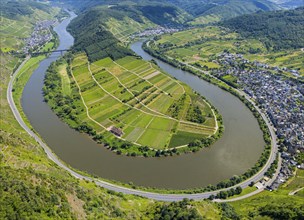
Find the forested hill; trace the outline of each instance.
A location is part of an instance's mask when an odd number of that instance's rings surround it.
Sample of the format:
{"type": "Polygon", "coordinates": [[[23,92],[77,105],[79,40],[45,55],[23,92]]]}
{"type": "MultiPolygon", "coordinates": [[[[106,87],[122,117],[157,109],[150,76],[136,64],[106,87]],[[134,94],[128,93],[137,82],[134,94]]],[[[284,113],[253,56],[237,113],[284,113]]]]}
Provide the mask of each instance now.
{"type": "Polygon", "coordinates": [[[110,57],[115,60],[124,57],[124,56],[134,54],[128,49],[122,45],[121,39],[125,39],[132,33],[131,29],[133,28],[133,32],[140,31],[140,29],[134,29],[134,26],[142,26],[142,29],[156,25],[178,25],[183,23],[188,19],[188,15],[183,13],[183,12],[174,6],[171,6],[163,4],[140,4],[136,5],[114,5],[110,7],[106,6],[99,6],[88,9],[71,22],[69,29],[71,33],[75,38],[74,50],[79,51],[86,51],[90,61],[93,61],[107,57],[110,57]],[[124,25],[128,27],[125,32],[117,33],[120,32],[123,27],[121,22],[125,22],[124,25]]]}
{"type": "MultiPolygon", "coordinates": [[[[119,41],[115,38],[113,34],[105,28],[105,18],[107,15],[105,10],[101,10],[98,8],[93,8],[87,12],[78,16],[77,18],[72,21],[68,28],[71,33],[75,38],[73,49],[77,51],[85,51],[87,54],[91,62],[100,59],[107,57],[110,57],[115,60],[124,57],[124,56],[132,54],[130,50],[122,46],[119,41]]],[[[114,12],[112,16],[115,16],[114,12]]],[[[117,16],[121,16],[118,13],[117,16]]]]}
{"type": "Polygon", "coordinates": [[[159,4],[153,3],[155,4],[139,4],[136,8],[140,13],[154,23],[160,25],[174,25],[183,24],[192,18],[191,16],[184,11],[172,5],[164,4],[159,4]]]}
{"type": "Polygon", "coordinates": [[[273,10],[278,9],[278,6],[274,3],[267,0],[165,0],[171,3],[177,5],[185,10],[189,13],[195,16],[202,16],[211,15],[217,16],[223,19],[234,17],[239,15],[252,13],[260,10],[265,11],[273,10]]]}
{"type": "Polygon", "coordinates": [[[292,10],[268,12],[263,12],[255,14],[241,16],[225,21],[221,22],[220,25],[227,27],[239,33],[246,38],[250,37],[254,38],[258,38],[263,41],[263,42],[268,49],[275,50],[303,48],[304,46],[304,7],[303,7],[292,10]]]}

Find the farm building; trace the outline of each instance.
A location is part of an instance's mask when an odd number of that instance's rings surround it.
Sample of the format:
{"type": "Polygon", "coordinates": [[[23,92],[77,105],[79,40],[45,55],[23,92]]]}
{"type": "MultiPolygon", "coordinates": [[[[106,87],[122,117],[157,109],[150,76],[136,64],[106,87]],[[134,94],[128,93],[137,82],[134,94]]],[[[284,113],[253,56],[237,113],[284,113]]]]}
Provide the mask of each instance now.
{"type": "Polygon", "coordinates": [[[110,130],[110,132],[117,136],[121,137],[123,134],[122,130],[114,126],[111,126],[109,130],[110,130]]]}

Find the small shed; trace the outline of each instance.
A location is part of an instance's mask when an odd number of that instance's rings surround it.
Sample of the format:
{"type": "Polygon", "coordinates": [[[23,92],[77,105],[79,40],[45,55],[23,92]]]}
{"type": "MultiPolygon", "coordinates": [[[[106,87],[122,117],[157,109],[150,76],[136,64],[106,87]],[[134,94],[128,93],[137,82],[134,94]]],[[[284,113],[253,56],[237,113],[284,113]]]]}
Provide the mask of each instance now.
{"type": "Polygon", "coordinates": [[[110,130],[110,132],[117,136],[121,137],[123,134],[122,130],[114,126],[111,126],[109,130],[110,130]]]}

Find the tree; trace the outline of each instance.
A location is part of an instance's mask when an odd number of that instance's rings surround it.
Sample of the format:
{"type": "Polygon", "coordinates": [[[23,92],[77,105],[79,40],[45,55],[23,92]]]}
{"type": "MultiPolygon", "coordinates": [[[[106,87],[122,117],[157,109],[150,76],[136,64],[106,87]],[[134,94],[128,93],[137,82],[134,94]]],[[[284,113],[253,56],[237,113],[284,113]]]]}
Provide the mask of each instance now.
{"type": "Polygon", "coordinates": [[[216,197],[222,199],[226,199],[228,197],[228,193],[225,191],[220,191],[217,195],[216,197]]]}
{"type": "Polygon", "coordinates": [[[237,188],[236,186],[235,193],[237,194],[241,194],[242,190],[242,189],[239,185],[237,188]]]}

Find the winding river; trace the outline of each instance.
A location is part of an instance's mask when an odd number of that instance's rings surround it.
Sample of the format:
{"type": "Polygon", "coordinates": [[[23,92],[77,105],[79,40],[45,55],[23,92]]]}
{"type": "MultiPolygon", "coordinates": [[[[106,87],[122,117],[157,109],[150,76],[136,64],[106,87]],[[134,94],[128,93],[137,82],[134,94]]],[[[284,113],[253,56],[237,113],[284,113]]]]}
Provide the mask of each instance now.
{"type": "MultiPolygon", "coordinates": [[[[126,182],[131,182],[137,185],[164,188],[181,189],[205,186],[209,184],[215,184],[220,181],[243,173],[255,164],[262,152],[264,144],[262,133],[254,116],[244,104],[231,94],[186,72],[182,71],[157,60],[158,65],[169,74],[184,82],[209,100],[219,111],[223,118],[225,129],[223,137],[210,147],[195,153],[163,158],[137,158],[117,155],[91,140],[88,135],[78,133],[65,124],[52,112],[50,108],[43,100],[42,90],[44,77],[46,70],[51,63],[60,57],[60,53],[53,53],[50,57],[42,61],[26,85],[22,97],[22,106],[25,113],[33,127],[60,159],[73,167],[99,176],[103,178],[126,182]]],[[[71,18],[65,20],[54,28],[60,39],[59,49],[66,49],[73,45],[74,39],[66,30],[67,26],[76,15],[71,12],[71,18]]],[[[133,51],[147,60],[153,58],[141,49],[142,42],[136,42],[130,46],[133,51]]]]}

